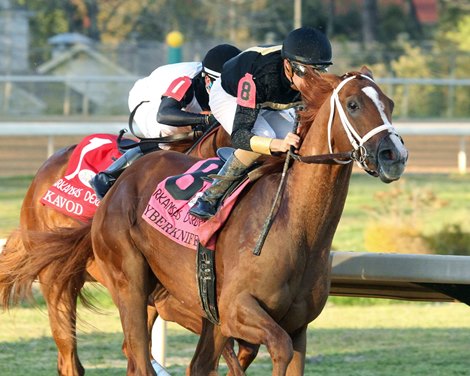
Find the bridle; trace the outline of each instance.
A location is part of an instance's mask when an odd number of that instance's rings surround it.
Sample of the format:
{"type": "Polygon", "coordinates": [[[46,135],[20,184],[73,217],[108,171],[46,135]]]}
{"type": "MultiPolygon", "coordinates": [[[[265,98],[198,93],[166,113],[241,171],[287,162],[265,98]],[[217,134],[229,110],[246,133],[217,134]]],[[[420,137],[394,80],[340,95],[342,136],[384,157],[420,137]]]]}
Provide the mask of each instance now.
{"type": "MultiPolygon", "coordinates": [[[[378,176],[377,172],[370,169],[367,164],[368,151],[363,144],[375,135],[383,131],[388,131],[389,133],[398,134],[390,123],[385,123],[374,128],[362,137],[357,132],[349,121],[339,99],[338,93],[348,82],[356,78],[362,77],[374,82],[371,78],[365,75],[360,74],[346,77],[334,90],[330,98],[330,113],[328,123],[328,143],[330,154],[303,156],[295,154],[292,146],[287,154],[278,188],[270,211],[264,223],[259,237],[252,252],[254,255],[259,256],[270,228],[273,222],[279,208],[278,203],[283,194],[285,186],[287,171],[289,167],[290,159],[304,163],[321,164],[346,164],[354,161],[368,173],[374,176],[378,176]],[[343,127],[353,148],[351,152],[333,153],[331,141],[331,133],[335,111],[336,106],[343,127]]],[[[293,132],[296,130],[299,122],[299,116],[297,116],[293,132]]]]}
{"type": "Polygon", "coordinates": [[[376,174],[367,166],[367,158],[369,155],[364,145],[364,143],[377,134],[384,131],[398,135],[394,127],[389,123],[385,123],[374,128],[365,135],[361,137],[354,128],[347,117],[338,95],[341,89],[350,81],[357,78],[365,78],[374,83],[373,79],[365,75],[360,74],[347,77],[334,89],[330,99],[330,113],[328,123],[328,145],[330,154],[306,156],[301,156],[294,154],[290,154],[292,159],[306,163],[314,163],[347,164],[354,160],[362,169],[369,173],[376,174]],[[343,128],[353,148],[352,151],[340,153],[333,153],[332,140],[332,128],[335,111],[335,107],[337,109],[343,128]]]}

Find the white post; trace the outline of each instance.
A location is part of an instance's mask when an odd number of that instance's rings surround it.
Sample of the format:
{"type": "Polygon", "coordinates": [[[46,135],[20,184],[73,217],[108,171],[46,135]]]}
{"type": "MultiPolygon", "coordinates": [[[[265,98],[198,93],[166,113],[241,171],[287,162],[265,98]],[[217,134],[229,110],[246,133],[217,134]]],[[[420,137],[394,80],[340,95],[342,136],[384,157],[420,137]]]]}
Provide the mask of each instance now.
{"type": "Polygon", "coordinates": [[[47,148],[47,158],[49,158],[54,152],[54,137],[53,135],[49,135],[48,137],[47,148]]]}
{"type": "Polygon", "coordinates": [[[302,0],[295,0],[294,3],[294,29],[300,28],[302,25],[302,0]]]}
{"type": "Polygon", "coordinates": [[[166,362],[166,334],[167,326],[165,321],[159,317],[158,317],[153,326],[152,331],[152,356],[158,363],[164,367],[166,362]]]}
{"type": "Polygon", "coordinates": [[[461,139],[460,145],[460,149],[458,153],[458,169],[460,174],[462,175],[466,174],[467,164],[467,157],[466,155],[465,140],[463,136],[461,139]]]}

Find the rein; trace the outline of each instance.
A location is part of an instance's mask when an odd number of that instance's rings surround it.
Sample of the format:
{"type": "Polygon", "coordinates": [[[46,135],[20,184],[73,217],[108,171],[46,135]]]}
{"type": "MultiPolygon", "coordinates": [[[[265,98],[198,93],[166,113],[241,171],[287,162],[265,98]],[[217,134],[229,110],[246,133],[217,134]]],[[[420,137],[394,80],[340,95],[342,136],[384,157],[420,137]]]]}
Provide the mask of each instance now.
{"type": "Polygon", "coordinates": [[[345,79],[334,89],[330,99],[330,113],[328,123],[328,145],[330,153],[321,155],[303,156],[292,154],[293,159],[300,162],[312,164],[346,164],[355,161],[362,168],[366,171],[370,172],[366,162],[368,155],[366,148],[362,145],[372,137],[381,132],[386,130],[390,133],[396,134],[395,128],[388,122],[374,128],[362,137],[358,134],[348,119],[340,101],[338,93],[344,87],[346,83],[356,78],[361,77],[365,78],[374,83],[372,78],[362,74],[351,76],[345,79]],[[343,128],[354,150],[347,152],[333,153],[331,141],[331,133],[335,111],[335,106],[340,117],[343,128]]]}
{"type": "Polygon", "coordinates": [[[198,153],[198,156],[201,157],[201,146],[202,142],[208,138],[211,134],[215,133],[220,125],[221,124],[217,122],[210,127],[206,130],[204,131],[203,135],[196,140],[193,144],[193,145],[184,153],[189,155],[197,146],[198,153]]]}
{"type": "MultiPolygon", "coordinates": [[[[282,196],[285,189],[285,184],[287,172],[290,162],[290,158],[294,156],[294,148],[295,147],[291,146],[286,156],[282,173],[279,185],[270,211],[266,219],[264,224],[260,235],[253,251],[253,255],[259,256],[270,228],[272,224],[277,213],[278,205],[279,201],[282,196]]],[[[299,119],[298,110],[302,108],[302,104],[296,107],[296,117],[294,125],[291,133],[296,133],[298,128],[299,123],[299,119]]]]}
{"type": "MultiPolygon", "coordinates": [[[[190,152],[202,137],[206,133],[216,127],[212,127],[205,132],[193,130],[193,131],[185,133],[179,133],[167,136],[158,137],[154,138],[147,138],[138,136],[134,130],[133,123],[134,125],[134,119],[136,112],[141,105],[150,101],[142,101],[133,109],[129,116],[128,124],[131,134],[139,140],[138,142],[121,147],[124,151],[135,147],[141,144],[149,144],[170,143],[182,141],[192,141],[197,140],[196,144],[194,144],[186,154],[190,152]]],[[[123,133],[127,132],[127,130],[122,130],[123,133]]]]}
{"type": "Polygon", "coordinates": [[[371,172],[366,163],[368,155],[367,151],[363,144],[375,135],[385,130],[386,130],[390,133],[396,133],[394,127],[388,122],[374,128],[362,137],[358,134],[348,119],[340,101],[338,93],[345,85],[345,84],[354,79],[361,77],[367,79],[372,82],[375,80],[365,75],[362,74],[351,76],[343,80],[333,91],[333,93],[330,98],[330,114],[328,122],[328,143],[330,154],[333,150],[331,143],[331,132],[335,110],[335,106],[340,117],[342,126],[348,138],[356,153],[355,159],[350,159],[349,161],[337,161],[337,163],[344,164],[350,163],[351,160],[355,160],[361,168],[370,173],[371,172]]]}
{"type": "MultiPolygon", "coordinates": [[[[354,161],[369,174],[375,173],[369,169],[366,162],[368,155],[367,151],[363,144],[373,136],[385,130],[396,134],[395,130],[391,124],[383,124],[373,129],[361,138],[349,121],[339,99],[338,93],[345,85],[348,82],[355,78],[362,77],[374,82],[372,78],[362,74],[351,76],[345,79],[334,89],[330,99],[330,113],[328,123],[328,144],[330,153],[317,155],[306,156],[302,156],[295,154],[292,146],[287,154],[278,189],[269,214],[265,221],[260,235],[253,251],[254,255],[259,256],[271,226],[277,213],[278,206],[279,201],[282,196],[285,189],[285,179],[290,159],[300,162],[310,164],[347,164],[354,161]],[[341,123],[353,148],[353,151],[334,153],[331,143],[331,132],[335,111],[336,107],[340,117],[341,123]]],[[[293,131],[295,133],[299,123],[298,115],[297,116],[293,131]]]]}
{"type": "Polygon", "coordinates": [[[346,152],[326,154],[306,156],[301,156],[297,154],[291,153],[291,158],[296,161],[308,164],[345,164],[354,161],[358,163],[363,163],[367,155],[366,149],[362,145],[359,149],[346,152]]]}

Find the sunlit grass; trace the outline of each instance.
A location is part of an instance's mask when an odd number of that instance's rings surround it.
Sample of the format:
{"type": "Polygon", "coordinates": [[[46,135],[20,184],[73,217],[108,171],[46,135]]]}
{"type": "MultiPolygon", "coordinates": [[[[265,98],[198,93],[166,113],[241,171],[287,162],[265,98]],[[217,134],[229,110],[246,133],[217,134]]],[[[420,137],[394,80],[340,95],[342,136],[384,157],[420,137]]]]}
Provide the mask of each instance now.
{"type": "MultiPolygon", "coordinates": [[[[416,303],[352,306],[335,304],[336,299],[328,304],[318,319],[309,326],[306,375],[324,375],[328,376],[347,375],[423,375],[466,375],[470,366],[467,354],[470,341],[470,312],[468,306],[458,303],[416,303]]],[[[0,375],[11,376],[22,374],[32,374],[36,376],[55,375],[56,351],[50,333],[44,308],[16,308],[0,315],[0,375]]],[[[119,317],[107,294],[101,290],[99,297],[103,304],[98,305],[104,312],[100,314],[81,308],[78,333],[79,353],[88,375],[121,375],[125,373],[126,361],[121,352],[122,337],[119,317]]],[[[196,346],[198,337],[173,323],[167,323],[167,367],[171,375],[183,375],[196,346]]],[[[249,370],[248,375],[260,376],[270,374],[271,362],[266,349],[262,346],[259,356],[249,370]]],[[[226,369],[222,362],[221,369],[226,369]]]]}
{"type": "MultiPolygon", "coordinates": [[[[346,306],[346,298],[332,298],[323,313],[309,328],[306,375],[386,376],[391,375],[467,375],[470,368],[468,345],[470,341],[470,313],[468,305],[453,303],[397,303],[387,300],[361,300],[362,305],[346,306]]],[[[30,307],[16,308],[0,315],[0,376],[29,374],[39,376],[56,374],[56,349],[50,334],[45,306],[41,304],[39,309],[30,307]]],[[[106,292],[93,293],[98,296],[99,305],[105,314],[100,314],[81,309],[78,335],[79,353],[88,375],[125,375],[126,362],[121,352],[122,336],[118,314],[106,292]]],[[[405,184],[433,190],[440,200],[448,202],[445,206],[427,213],[423,221],[425,230],[430,232],[438,230],[447,223],[460,223],[466,231],[470,231],[470,189],[470,177],[442,175],[405,175],[405,184]]],[[[373,200],[375,192],[391,190],[393,185],[386,185],[363,174],[354,174],[351,181],[350,190],[345,209],[333,243],[335,249],[362,251],[364,242],[363,231],[365,225],[371,218],[370,213],[363,208],[381,204],[373,200]]],[[[31,178],[0,178],[0,238],[5,236],[18,225],[20,206],[31,178]]],[[[167,364],[172,375],[183,375],[197,342],[197,336],[173,324],[168,324],[168,351],[167,364]]],[[[270,375],[271,363],[265,348],[262,348],[259,356],[249,371],[250,376],[270,375]]]]}
{"type": "MultiPolygon", "coordinates": [[[[470,231],[470,188],[470,176],[439,174],[405,174],[398,183],[385,184],[363,173],[354,173],[351,179],[348,197],[333,243],[333,248],[337,250],[345,250],[364,251],[364,228],[369,221],[378,219],[372,217],[370,208],[379,208],[383,210],[382,205],[374,196],[377,192],[389,192],[399,183],[410,189],[430,189],[445,206],[433,209],[423,213],[421,221],[425,232],[429,234],[441,230],[446,224],[455,223],[461,224],[464,231],[470,231]]],[[[7,236],[19,223],[19,212],[24,195],[32,177],[15,177],[13,178],[0,178],[0,238],[7,236]]]]}

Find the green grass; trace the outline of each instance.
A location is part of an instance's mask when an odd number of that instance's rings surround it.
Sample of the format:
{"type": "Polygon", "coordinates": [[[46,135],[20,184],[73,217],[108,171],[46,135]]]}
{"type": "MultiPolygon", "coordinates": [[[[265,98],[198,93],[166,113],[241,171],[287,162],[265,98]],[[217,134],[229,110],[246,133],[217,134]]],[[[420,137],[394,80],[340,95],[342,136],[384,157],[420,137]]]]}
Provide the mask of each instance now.
{"type": "MultiPolygon", "coordinates": [[[[428,303],[396,302],[388,300],[355,299],[332,297],[322,314],[309,328],[306,375],[386,376],[391,375],[467,375],[469,371],[468,345],[470,341],[470,317],[467,305],[455,303],[432,304],[428,303]]],[[[51,338],[44,304],[40,300],[39,309],[25,305],[0,315],[0,376],[27,374],[39,376],[56,374],[56,348],[51,338]]],[[[124,375],[126,363],[121,351],[122,334],[118,314],[106,292],[94,292],[106,315],[81,310],[78,335],[79,353],[88,375],[124,375]]],[[[469,231],[470,197],[470,176],[432,175],[411,175],[405,175],[400,185],[415,190],[431,190],[442,205],[420,208],[418,220],[426,232],[438,231],[447,223],[459,223],[465,231],[469,231]]],[[[390,192],[397,188],[397,183],[386,185],[363,174],[354,174],[351,181],[349,197],[333,243],[334,249],[364,251],[364,229],[367,223],[378,219],[373,213],[387,217],[389,208],[374,197],[377,192],[390,192]]],[[[5,236],[18,225],[20,206],[31,177],[0,178],[0,238],[5,236]]],[[[197,337],[174,324],[168,324],[168,369],[172,375],[183,375],[197,342],[197,337]]],[[[247,374],[254,376],[270,374],[271,363],[265,348],[261,352],[247,374]]]]}
{"type": "MultiPolygon", "coordinates": [[[[468,306],[458,303],[412,303],[365,306],[344,306],[330,302],[317,320],[311,324],[308,331],[306,375],[336,376],[341,375],[356,376],[427,375],[468,375],[470,360],[468,356],[468,345],[470,341],[470,318],[468,306]]],[[[0,376],[11,376],[27,374],[42,376],[55,374],[56,360],[56,350],[49,331],[45,308],[15,308],[9,313],[0,314],[0,376]]],[[[81,308],[78,334],[79,354],[89,376],[125,374],[126,361],[121,352],[122,337],[119,317],[108,296],[101,288],[99,296],[103,313],[99,314],[81,308]]],[[[197,343],[197,336],[170,322],[167,331],[167,368],[172,376],[183,375],[197,343]]],[[[259,376],[270,374],[271,362],[266,349],[262,347],[259,356],[249,370],[248,375],[259,376]]],[[[227,370],[223,363],[220,369],[227,370]]]]}
{"type": "MultiPolygon", "coordinates": [[[[419,207],[415,212],[424,232],[428,234],[437,232],[447,224],[456,223],[462,225],[462,229],[468,232],[470,231],[470,186],[470,175],[463,176],[442,174],[406,174],[399,182],[384,184],[378,180],[362,173],[355,173],[352,177],[348,196],[342,217],[333,242],[333,248],[337,250],[345,250],[364,251],[364,230],[367,224],[388,217],[387,205],[406,205],[402,198],[398,198],[393,202],[384,203],[375,197],[378,192],[391,192],[400,187],[417,192],[430,191],[434,194],[440,207],[419,207]],[[382,217],[376,217],[377,213],[381,213],[382,217]]],[[[18,177],[16,178],[0,178],[0,238],[7,236],[19,223],[19,213],[22,200],[32,177],[18,177]]]]}
{"type": "Polygon", "coordinates": [[[5,237],[19,224],[19,215],[22,202],[26,192],[31,182],[32,178],[33,177],[25,176],[18,177],[0,178],[0,239],[5,237]]]}
{"type": "Polygon", "coordinates": [[[463,230],[470,232],[470,175],[465,176],[441,174],[405,174],[401,181],[388,184],[383,184],[377,179],[361,174],[353,174],[348,195],[343,213],[333,243],[333,248],[337,250],[364,251],[364,230],[367,224],[375,221],[386,220],[394,213],[387,211],[388,206],[396,205],[407,206],[410,211],[412,202],[406,203],[401,196],[394,200],[385,202],[375,198],[378,192],[393,192],[398,186],[405,190],[421,193],[430,191],[436,196],[431,206],[418,205],[414,212],[417,217],[415,221],[421,226],[425,235],[437,232],[447,224],[457,223],[461,225],[463,230]]]}

